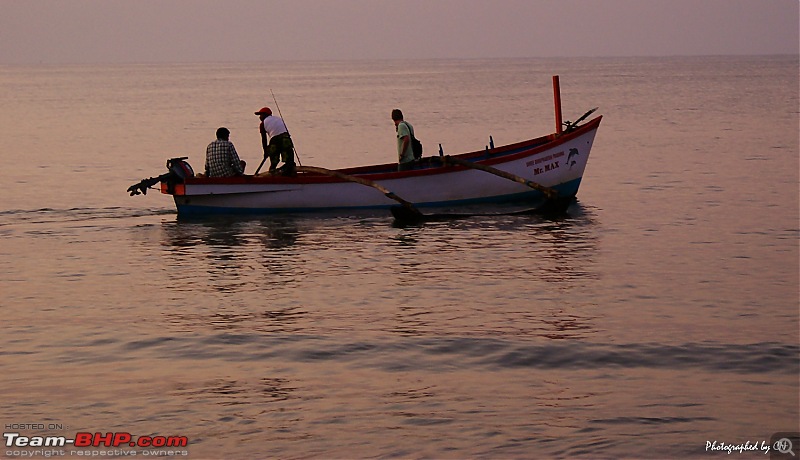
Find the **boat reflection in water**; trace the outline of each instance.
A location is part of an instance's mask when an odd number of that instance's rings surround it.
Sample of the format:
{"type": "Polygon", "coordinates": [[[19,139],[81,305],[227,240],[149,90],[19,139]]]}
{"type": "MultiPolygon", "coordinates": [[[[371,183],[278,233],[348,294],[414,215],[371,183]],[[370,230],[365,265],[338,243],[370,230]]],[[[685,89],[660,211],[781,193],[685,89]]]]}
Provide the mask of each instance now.
{"type": "Polygon", "coordinates": [[[431,305],[441,305],[443,309],[461,308],[470,291],[481,292],[473,298],[484,298],[493,291],[498,305],[519,308],[532,305],[525,321],[517,321],[513,327],[550,338],[591,331],[588,317],[556,304],[544,310],[531,304],[539,298],[550,304],[557,293],[576,289],[584,282],[598,277],[593,268],[598,242],[597,225],[593,212],[576,202],[567,215],[552,219],[539,216],[515,215],[477,216],[399,228],[388,225],[388,216],[369,214],[345,217],[313,216],[222,217],[198,220],[186,219],[162,223],[163,262],[171,282],[193,293],[195,304],[184,312],[169,312],[169,322],[182,330],[211,327],[243,331],[308,332],[320,326],[311,319],[337,308],[326,320],[347,328],[348,315],[364,309],[374,317],[389,316],[381,328],[406,335],[423,332],[414,325],[429,318],[431,305]]]}

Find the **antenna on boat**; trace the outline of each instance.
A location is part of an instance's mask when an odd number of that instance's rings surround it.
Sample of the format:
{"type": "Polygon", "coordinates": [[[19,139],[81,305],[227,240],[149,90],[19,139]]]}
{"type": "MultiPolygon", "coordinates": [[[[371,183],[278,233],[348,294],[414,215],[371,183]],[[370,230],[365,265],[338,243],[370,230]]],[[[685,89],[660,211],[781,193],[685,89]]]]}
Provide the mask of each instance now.
{"type": "MultiPolygon", "coordinates": [[[[279,106],[275,96],[271,88],[270,87],[270,92],[280,117],[283,121],[284,125],[287,129],[287,133],[291,138],[291,134],[289,133],[288,126],[286,126],[286,121],[282,114],[279,106]]],[[[294,146],[294,142],[292,142],[292,146],[296,160],[297,160],[298,165],[302,166],[302,163],[300,161],[299,154],[294,146]]]]}

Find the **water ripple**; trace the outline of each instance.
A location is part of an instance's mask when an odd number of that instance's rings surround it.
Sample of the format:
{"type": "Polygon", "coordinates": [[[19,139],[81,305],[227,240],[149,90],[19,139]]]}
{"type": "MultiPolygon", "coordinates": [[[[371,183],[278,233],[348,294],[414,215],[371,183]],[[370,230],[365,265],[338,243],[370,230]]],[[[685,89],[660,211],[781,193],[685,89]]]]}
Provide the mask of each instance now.
{"type": "Polygon", "coordinates": [[[615,344],[566,342],[531,344],[491,339],[472,338],[412,339],[344,342],[330,338],[304,335],[263,337],[255,334],[217,334],[204,337],[159,337],[119,344],[111,342],[104,349],[110,356],[97,356],[101,349],[93,346],[91,355],[80,356],[85,350],[78,347],[72,348],[71,359],[77,361],[125,359],[126,354],[154,354],[163,359],[223,359],[227,361],[286,361],[290,363],[331,362],[349,363],[358,367],[376,368],[391,372],[427,368],[445,370],[481,367],[494,370],[516,368],[563,370],[642,368],[673,370],[696,369],[710,372],[800,374],[800,346],[769,342],[745,344],[688,343],[680,345],[649,344],[645,343],[615,344]]]}

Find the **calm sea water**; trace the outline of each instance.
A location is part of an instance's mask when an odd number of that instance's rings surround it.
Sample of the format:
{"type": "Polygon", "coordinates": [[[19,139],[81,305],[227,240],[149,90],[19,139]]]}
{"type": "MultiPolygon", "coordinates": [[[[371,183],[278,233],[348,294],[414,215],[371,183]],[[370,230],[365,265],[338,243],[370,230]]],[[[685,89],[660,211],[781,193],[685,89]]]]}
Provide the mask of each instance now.
{"type": "MultiPolygon", "coordinates": [[[[187,436],[190,458],[627,458],[726,457],[726,452],[706,450],[707,443],[769,442],[772,433],[798,431],[800,352],[798,332],[798,57],[752,57],[343,62],[46,67],[0,67],[0,125],[5,129],[0,172],[0,423],[23,436],[73,436],[78,432],[127,432],[133,435],[187,436]],[[393,160],[392,108],[401,107],[431,154],[440,142],[446,154],[482,149],[491,135],[498,146],[553,131],[551,77],[560,74],[565,118],[573,120],[595,105],[604,116],[578,199],[567,217],[549,220],[531,216],[479,217],[400,228],[385,214],[179,220],[167,195],[128,196],[124,189],[143,178],[162,173],[165,158],[185,155],[198,170],[217,126],[227,126],[251,173],[261,159],[255,109],[278,102],[304,165],[342,167],[393,160]]],[[[33,447],[5,447],[0,457],[36,453],[33,447]]],[[[125,456],[137,448],[123,446],[115,455],[125,456]]],[[[765,458],[762,452],[735,456],[765,458]]]]}

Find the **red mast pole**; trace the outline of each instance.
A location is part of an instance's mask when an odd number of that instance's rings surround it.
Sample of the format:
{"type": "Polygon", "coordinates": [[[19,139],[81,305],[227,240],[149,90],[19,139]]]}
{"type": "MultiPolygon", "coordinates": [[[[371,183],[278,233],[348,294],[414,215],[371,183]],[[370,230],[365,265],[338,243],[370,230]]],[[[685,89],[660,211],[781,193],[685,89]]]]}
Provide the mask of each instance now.
{"type": "Polygon", "coordinates": [[[560,89],[559,76],[557,75],[552,76],[553,84],[555,112],[556,134],[562,134],[562,113],[561,100],[560,89]]]}

